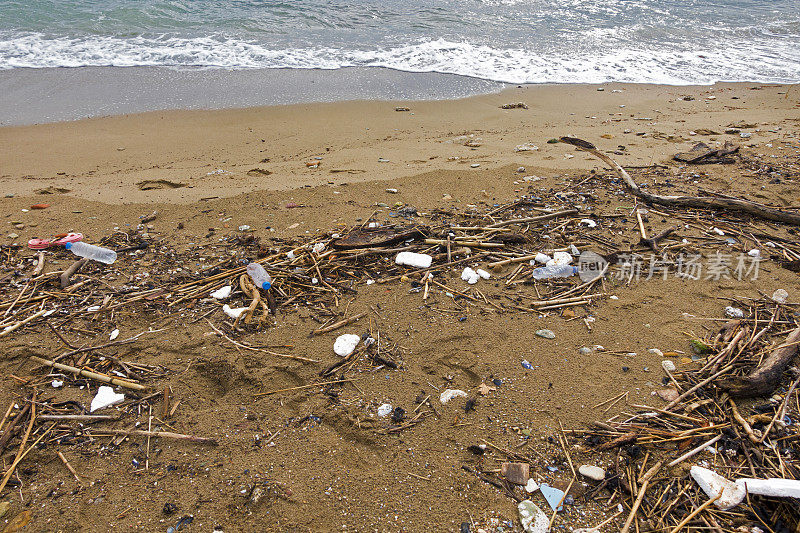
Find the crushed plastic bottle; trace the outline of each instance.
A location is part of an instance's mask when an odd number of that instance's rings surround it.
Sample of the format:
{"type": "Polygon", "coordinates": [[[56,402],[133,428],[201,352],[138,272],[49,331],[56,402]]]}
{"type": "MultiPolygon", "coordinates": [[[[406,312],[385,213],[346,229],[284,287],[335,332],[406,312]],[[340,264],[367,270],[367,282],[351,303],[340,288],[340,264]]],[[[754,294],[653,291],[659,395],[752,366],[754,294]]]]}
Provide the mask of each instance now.
{"type": "Polygon", "coordinates": [[[556,278],[564,278],[572,276],[578,272],[578,268],[567,264],[554,264],[549,266],[541,267],[534,269],[531,274],[533,278],[538,280],[556,278]]]}
{"type": "Polygon", "coordinates": [[[93,260],[107,264],[111,264],[115,262],[117,258],[117,253],[112,250],[82,242],[69,242],[65,244],[65,248],[70,251],[76,256],[93,260]]]}
{"type": "Polygon", "coordinates": [[[249,263],[246,268],[247,273],[255,284],[256,286],[268,291],[272,284],[272,279],[262,265],[257,263],[249,263]]]}

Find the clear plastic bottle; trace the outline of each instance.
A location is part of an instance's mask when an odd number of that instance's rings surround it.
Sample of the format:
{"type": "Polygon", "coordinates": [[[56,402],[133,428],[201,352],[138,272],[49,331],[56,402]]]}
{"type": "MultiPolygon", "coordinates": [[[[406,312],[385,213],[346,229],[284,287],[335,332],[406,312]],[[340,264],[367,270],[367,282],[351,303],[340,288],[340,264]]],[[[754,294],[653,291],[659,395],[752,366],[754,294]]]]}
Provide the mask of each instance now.
{"type": "Polygon", "coordinates": [[[117,254],[115,251],[83,242],[74,242],[70,243],[66,243],[65,248],[77,256],[94,260],[107,264],[111,264],[115,262],[117,258],[117,254]]]}
{"type": "Polygon", "coordinates": [[[555,278],[564,278],[572,276],[578,272],[578,268],[571,265],[555,264],[554,265],[546,266],[534,269],[530,275],[536,280],[555,278]]]}
{"type": "Polygon", "coordinates": [[[272,279],[262,265],[257,263],[249,263],[246,268],[248,274],[256,285],[256,286],[266,290],[270,289],[272,283],[272,279]]]}

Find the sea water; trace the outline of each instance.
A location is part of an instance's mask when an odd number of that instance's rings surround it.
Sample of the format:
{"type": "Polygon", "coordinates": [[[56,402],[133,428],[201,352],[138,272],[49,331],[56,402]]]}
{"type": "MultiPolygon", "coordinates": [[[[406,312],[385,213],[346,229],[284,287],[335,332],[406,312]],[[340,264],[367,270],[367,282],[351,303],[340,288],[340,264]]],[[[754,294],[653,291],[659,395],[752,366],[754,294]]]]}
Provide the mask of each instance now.
{"type": "Polygon", "coordinates": [[[723,81],[800,82],[800,0],[596,0],[415,0],[391,1],[365,0],[69,0],[0,0],[0,69],[95,66],[161,66],[175,68],[252,69],[275,68],[320,69],[375,66],[413,72],[443,72],[508,83],[643,82],[678,84],[704,84],[723,81]]]}

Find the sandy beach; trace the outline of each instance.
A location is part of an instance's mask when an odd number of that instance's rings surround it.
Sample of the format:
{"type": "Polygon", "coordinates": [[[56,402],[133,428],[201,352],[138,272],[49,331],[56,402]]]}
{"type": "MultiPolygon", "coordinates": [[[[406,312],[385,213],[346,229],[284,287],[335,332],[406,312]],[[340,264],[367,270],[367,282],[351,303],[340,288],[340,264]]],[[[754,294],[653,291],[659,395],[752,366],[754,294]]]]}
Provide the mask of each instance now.
{"type": "MultiPolygon", "coordinates": [[[[759,278],[687,281],[673,278],[605,285],[606,297],[569,312],[515,312],[498,304],[536,298],[540,286],[505,284],[515,264],[474,285],[491,296],[484,306],[462,306],[437,289],[433,310],[409,284],[420,278],[362,285],[336,296],[336,318],[366,313],[355,326],[309,338],[322,309],[301,299],[281,307],[273,322],[232,329],[219,305],[201,300],[168,308],[175,299],[146,300],[105,313],[58,317],[60,333],[77,347],[105,343],[116,328],[122,339],[153,328],[134,343],[105,349],[104,355],[167,369],[147,383],[156,394],[170,386],[175,412],[153,423],[141,405],[123,404],[116,429],[157,425],[163,430],[216,438],[220,446],[210,448],[164,439],[133,437],[121,444],[104,433],[60,447],[55,441],[31,452],[6,496],[14,513],[31,510],[30,531],[165,531],[182,515],[193,515],[192,531],[380,531],[457,531],[464,521],[489,531],[520,531],[515,501],[461,468],[481,460],[485,471],[499,470],[501,459],[477,459],[466,448],[485,443],[524,454],[537,462],[536,476],[564,490],[573,478],[560,442],[561,428],[578,428],[632,411],[631,405],[666,405],[653,391],[663,388],[662,353],[671,352],[678,368],[691,368],[689,339],[711,334],[718,324],[685,316],[722,319],[725,306],[787,289],[790,302],[798,302],[797,274],[765,260],[759,278]],[[253,395],[321,381],[319,371],[339,360],[330,348],[339,333],[363,334],[372,328],[386,335],[403,360],[399,369],[370,365],[355,368],[332,396],[317,387],[264,396],[253,395]],[[433,397],[435,408],[414,426],[394,434],[375,409],[387,402],[413,416],[421,398],[433,397]],[[322,361],[311,365],[239,348],[214,333],[217,327],[236,340],[322,361]],[[441,404],[438,395],[447,388],[462,389],[478,401],[475,411],[465,413],[463,400],[441,404]],[[79,485],[55,453],[60,449],[83,479],[79,485]],[[500,382],[489,395],[477,395],[479,385],[500,382]],[[554,331],[554,340],[533,335],[541,328],[554,331]],[[578,349],[598,345],[606,349],[585,355],[578,349]],[[595,406],[625,392],[623,402],[595,406]],[[177,505],[178,515],[163,513],[166,503],[177,505]],[[253,486],[264,488],[254,504],[253,486]]],[[[633,210],[638,204],[601,162],[554,139],[567,134],[594,142],[649,188],[667,194],[696,194],[701,191],[746,198],[789,211],[800,207],[800,86],[728,82],[709,86],[611,84],[512,86],[499,92],[448,100],[363,100],[210,110],[172,110],[0,128],[0,205],[4,214],[2,302],[14,302],[34,267],[28,239],[81,231],[88,242],[145,234],[150,247],[140,255],[120,256],[116,275],[95,263],[77,275],[88,285],[65,297],[54,277],[35,285],[76,306],[103,305],[104,295],[117,301],[122,285],[146,286],[143,278],[187,280],[213,262],[255,256],[254,237],[265,252],[376,221],[384,225],[404,223],[396,209],[411,205],[422,215],[411,222],[427,224],[490,211],[529,194],[539,210],[569,203],[578,210],[569,227],[588,217],[600,222],[586,248],[609,253],[600,241],[635,250],[640,236],[633,210]],[[688,165],[671,160],[700,141],[716,147],[728,141],[741,146],[735,164],[688,165]],[[156,211],[154,219],[139,226],[142,218],[156,211]],[[582,194],[562,201],[571,190],[582,194]]],[[[70,376],[60,389],[27,356],[54,357],[68,349],[42,319],[3,337],[1,409],[23,397],[24,384],[38,382],[40,400],[90,403],[97,384],[70,376]]],[[[759,230],[794,239],[792,227],[767,222],[718,220],[724,236],[716,240],[707,219],[692,221],[651,206],[645,226],[651,235],[677,224],[678,235],[710,255],[720,249],[737,254],[765,246],[759,230]]],[[[560,531],[595,525],[614,514],[597,500],[571,508],[555,522],[560,531]]],[[[46,251],[44,273],[64,270],[75,259],[61,248],[46,251]]],[[[472,288],[460,279],[463,265],[444,269],[436,278],[462,292],[472,288]]],[[[611,461],[569,445],[574,461],[611,461]]],[[[531,254],[549,247],[540,239],[520,246],[531,254]]],[[[580,478],[571,487],[577,500],[589,489],[580,478]]],[[[17,450],[8,447],[3,458],[8,466],[17,450]]],[[[241,293],[233,306],[251,304],[241,293]]]]}

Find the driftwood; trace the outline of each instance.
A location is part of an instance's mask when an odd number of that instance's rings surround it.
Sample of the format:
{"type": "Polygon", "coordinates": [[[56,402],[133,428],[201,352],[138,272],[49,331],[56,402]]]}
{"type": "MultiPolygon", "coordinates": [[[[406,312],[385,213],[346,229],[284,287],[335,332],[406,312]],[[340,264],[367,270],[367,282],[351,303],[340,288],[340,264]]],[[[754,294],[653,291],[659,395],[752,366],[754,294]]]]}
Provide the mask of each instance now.
{"type": "Polygon", "coordinates": [[[71,276],[78,272],[88,261],[85,257],[76,261],[60,275],[59,279],[60,279],[61,288],[64,289],[70,285],[70,280],[71,276]]]}
{"type": "Polygon", "coordinates": [[[735,377],[719,382],[718,386],[728,391],[732,397],[751,397],[768,395],[780,384],[783,372],[797,353],[800,342],[800,326],[787,337],[786,341],[774,349],[764,360],[760,366],[750,374],[744,377],[735,377]]]}
{"type": "Polygon", "coordinates": [[[654,194],[642,190],[622,167],[588,141],[572,137],[561,137],[559,141],[569,144],[589,153],[611,166],[624,182],[631,193],[649,203],[668,206],[736,211],[746,213],[759,218],[796,225],[800,225],[800,214],[791,213],[768,207],[762,204],[748,200],[721,196],[666,196],[654,194]]]}

